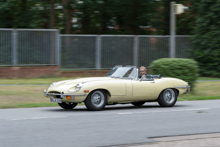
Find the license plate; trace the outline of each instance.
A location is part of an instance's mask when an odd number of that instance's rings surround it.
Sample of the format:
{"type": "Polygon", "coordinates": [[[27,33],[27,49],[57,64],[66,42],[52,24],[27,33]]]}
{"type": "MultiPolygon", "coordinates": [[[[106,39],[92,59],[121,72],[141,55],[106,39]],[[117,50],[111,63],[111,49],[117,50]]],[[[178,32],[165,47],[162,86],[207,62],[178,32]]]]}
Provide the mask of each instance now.
{"type": "Polygon", "coordinates": [[[50,100],[51,102],[62,103],[62,100],[57,98],[50,98],[50,100]]]}

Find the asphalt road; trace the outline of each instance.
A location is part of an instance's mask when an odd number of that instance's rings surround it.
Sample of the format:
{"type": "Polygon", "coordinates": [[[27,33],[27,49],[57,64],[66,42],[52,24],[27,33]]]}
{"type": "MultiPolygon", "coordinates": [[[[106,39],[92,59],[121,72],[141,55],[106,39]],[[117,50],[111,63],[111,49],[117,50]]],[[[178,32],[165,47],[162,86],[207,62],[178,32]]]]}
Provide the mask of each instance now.
{"type": "Polygon", "coordinates": [[[119,105],[107,106],[105,110],[96,112],[89,111],[83,106],[78,106],[72,110],[64,110],[58,107],[29,108],[15,109],[0,109],[0,147],[49,147],[47,146],[56,147],[64,146],[67,147],[88,147],[111,146],[130,145],[155,142],[154,137],[169,136],[195,134],[220,132],[220,100],[211,100],[209,101],[194,101],[178,102],[174,107],[168,108],[162,108],[156,103],[147,103],[142,107],[138,108],[129,104],[123,105],[119,105]]]}

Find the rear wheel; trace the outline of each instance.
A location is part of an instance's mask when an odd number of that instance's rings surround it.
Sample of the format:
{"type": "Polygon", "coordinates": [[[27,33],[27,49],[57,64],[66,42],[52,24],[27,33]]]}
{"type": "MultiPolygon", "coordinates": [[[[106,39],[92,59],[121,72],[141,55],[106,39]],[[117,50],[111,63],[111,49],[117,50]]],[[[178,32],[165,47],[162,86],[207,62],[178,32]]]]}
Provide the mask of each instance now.
{"type": "Polygon", "coordinates": [[[61,108],[66,109],[72,109],[79,103],[73,103],[65,102],[61,102],[63,103],[58,103],[61,108]]]}
{"type": "Polygon", "coordinates": [[[105,91],[99,90],[97,90],[89,94],[85,101],[85,104],[88,109],[94,111],[105,109],[104,108],[107,102],[107,95],[105,91]]]}
{"type": "Polygon", "coordinates": [[[171,107],[176,103],[177,99],[177,91],[173,89],[166,89],[162,92],[161,93],[158,99],[158,104],[159,102],[160,106],[165,107],[171,107]]]}
{"type": "Polygon", "coordinates": [[[135,106],[139,106],[139,107],[143,105],[145,102],[133,102],[131,103],[135,106]]]}

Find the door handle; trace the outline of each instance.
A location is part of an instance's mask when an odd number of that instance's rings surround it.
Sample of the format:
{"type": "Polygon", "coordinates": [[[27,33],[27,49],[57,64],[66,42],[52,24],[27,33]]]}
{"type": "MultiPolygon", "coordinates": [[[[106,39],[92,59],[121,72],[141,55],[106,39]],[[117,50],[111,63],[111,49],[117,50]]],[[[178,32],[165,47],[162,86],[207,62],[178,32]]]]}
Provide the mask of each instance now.
{"type": "Polygon", "coordinates": [[[149,82],[151,83],[155,83],[155,81],[151,81],[153,82],[149,82]]]}

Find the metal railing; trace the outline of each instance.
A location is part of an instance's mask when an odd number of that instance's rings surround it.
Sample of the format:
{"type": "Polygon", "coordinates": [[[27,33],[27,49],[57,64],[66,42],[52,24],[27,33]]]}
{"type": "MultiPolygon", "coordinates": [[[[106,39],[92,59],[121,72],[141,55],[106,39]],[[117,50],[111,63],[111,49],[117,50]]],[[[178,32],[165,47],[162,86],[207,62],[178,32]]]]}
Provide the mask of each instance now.
{"type": "Polygon", "coordinates": [[[92,69],[96,68],[96,58],[100,57],[99,56],[97,52],[97,39],[96,35],[60,35],[61,47],[61,61],[60,65],[61,69],[86,69],[92,69]]]}
{"type": "MultiPolygon", "coordinates": [[[[157,59],[162,58],[169,58],[170,47],[169,46],[169,36],[151,35],[97,35],[60,35],[61,45],[61,53],[62,51],[60,68],[64,70],[75,69],[108,69],[113,67],[116,65],[128,65],[145,66],[149,66],[151,62],[157,59]]],[[[190,36],[182,35],[176,35],[176,57],[181,58],[189,58],[188,52],[191,44],[189,40],[190,36]]]]}
{"type": "Polygon", "coordinates": [[[13,35],[12,33],[13,29],[0,29],[0,66],[11,66],[13,61],[12,62],[14,54],[14,53],[13,49],[15,45],[14,43],[13,45],[13,35]]]}
{"type": "Polygon", "coordinates": [[[0,29],[0,66],[16,66],[49,65],[58,65],[59,61],[59,31],[55,29],[0,29]]]}
{"type": "MultiPolygon", "coordinates": [[[[22,66],[45,65],[58,65],[62,70],[79,69],[109,69],[116,65],[126,65],[149,66],[152,61],[161,58],[169,58],[170,52],[170,48],[169,44],[170,36],[150,35],[60,35],[58,30],[54,29],[0,29],[0,66],[22,66]]],[[[176,58],[189,58],[189,52],[191,48],[190,36],[182,35],[176,35],[176,58]]]]}

